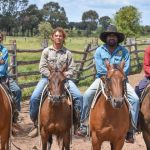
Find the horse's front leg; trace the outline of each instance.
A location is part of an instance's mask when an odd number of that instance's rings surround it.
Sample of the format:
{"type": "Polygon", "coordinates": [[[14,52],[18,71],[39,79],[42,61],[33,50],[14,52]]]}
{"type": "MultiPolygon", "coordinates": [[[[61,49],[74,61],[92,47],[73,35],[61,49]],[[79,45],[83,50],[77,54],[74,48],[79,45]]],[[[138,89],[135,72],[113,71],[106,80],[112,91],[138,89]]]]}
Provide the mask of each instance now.
{"type": "Polygon", "coordinates": [[[63,145],[62,150],[66,149],[64,150],[70,150],[70,131],[66,132],[63,136],[63,145]]]}
{"type": "Polygon", "coordinates": [[[44,129],[45,128],[41,128],[41,132],[40,130],[41,135],[42,145],[42,150],[47,150],[47,146],[48,138],[48,132],[47,135],[44,129]]]}
{"type": "Polygon", "coordinates": [[[148,150],[150,150],[150,136],[148,131],[143,131],[142,135],[143,134],[144,141],[146,145],[147,149],[148,150]]]}
{"type": "Polygon", "coordinates": [[[121,139],[119,140],[118,140],[111,142],[111,150],[122,150],[124,143],[125,139],[121,139]]]}
{"type": "Polygon", "coordinates": [[[102,142],[102,141],[99,140],[97,136],[95,131],[93,131],[91,132],[92,142],[92,146],[93,150],[100,150],[102,142]]]}

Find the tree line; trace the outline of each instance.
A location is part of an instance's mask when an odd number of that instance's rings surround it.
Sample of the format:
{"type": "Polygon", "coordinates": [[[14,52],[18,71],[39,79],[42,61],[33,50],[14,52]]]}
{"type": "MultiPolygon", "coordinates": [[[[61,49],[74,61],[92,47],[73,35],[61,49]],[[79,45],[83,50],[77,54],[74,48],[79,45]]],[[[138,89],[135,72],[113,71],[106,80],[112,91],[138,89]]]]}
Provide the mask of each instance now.
{"type": "Polygon", "coordinates": [[[44,4],[42,9],[38,9],[37,5],[35,4],[28,5],[28,0],[14,0],[8,1],[4,0],[0,0],[0,30],[7,33],[7,35],[14,36],[33,36],[41,34],[40,30],[45,39],[49,35],[48,30],[51,31],[51,29],[59,26],[65,28],[68,32],[70,36],[85,36],[96,35],[105,30],[109,24],[113,23],[118,27],[119,31],[124,33],[128,37],[142,35],[140,34],[146,35],[150,33],[150,26],[140,26],[140,19],[142,18],[141,14],[137,8],[133,6],[125,6],[121,8],[115,13],[113,19],[108,16],[102,16],[100,17],[98,13],[94,10],[89,10],[83,13],[81,22],[69,22],[64,7],[60,6],[58,2],[49,2],[44,4]]]}

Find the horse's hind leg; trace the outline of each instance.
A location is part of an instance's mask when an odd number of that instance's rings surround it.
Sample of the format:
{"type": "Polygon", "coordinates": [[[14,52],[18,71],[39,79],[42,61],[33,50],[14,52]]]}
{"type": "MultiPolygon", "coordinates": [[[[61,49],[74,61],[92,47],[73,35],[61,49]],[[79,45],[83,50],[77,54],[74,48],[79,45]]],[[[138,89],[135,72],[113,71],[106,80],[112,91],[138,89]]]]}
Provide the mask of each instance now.
{"type": "Polygon", "coordinates": [[[143,131],[143,136],[147,149],[148,150],[150,150],[150,135],[147,133],[149,132],[143,131]]]}
{"type": "Polygon", "coordinates": [[[124,144],[124,139],[120,139],[122,140],[118,140],[111,143],[111,150],[122,150],[122,148],[124,144]]]}

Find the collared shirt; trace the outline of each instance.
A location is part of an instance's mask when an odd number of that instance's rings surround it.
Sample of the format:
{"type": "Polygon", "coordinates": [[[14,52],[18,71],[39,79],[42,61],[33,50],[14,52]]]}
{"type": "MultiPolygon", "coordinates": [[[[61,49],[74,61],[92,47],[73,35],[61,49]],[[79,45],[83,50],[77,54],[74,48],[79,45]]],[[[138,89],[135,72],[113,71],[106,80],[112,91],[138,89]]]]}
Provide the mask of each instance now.
{"type": "Polygon", "coordinates": [[[143,66],[144,64],[144,68],[145,76],[149,78],[150,78],[150,46],[148,46],[145,51],[144,56],[144,63],[143,66]]]}
{"type": "Polygon", "coordinates": [[[49,77],[50,73],[50,70],[48,68],[49,65],[54,67],[54,69],[57,65],[57,68],[62,68],[66,63],[67,67],[67,71],[66,69],[67,77],[68,78],[72,78],[75,72],[75,66],[74,61],[72,57],[72,53],[64,47],[63,47],[59,50],[55,50],[53,46],[51,46],[49,47],[44,49],[42,53],[40,62],[39,67],[40,73],[45,76],[48,77],[49,77]]]}
{"type": "Polygon", "coordinates": [[[8,51],[4,46],[0,44],[0,60],[4,60],[4,64],[0,64],[0,77],[3,77],[7,75],[8,63],[8,51]]]}
{"type": "Polygon", "coordinates": [[[116,48],[112,53],[110,53],[106,44],[103,45],[97,48],[94,56],[96,67],[97,72],[96,76],[97,78],[107,74],[107,69],[105,63],[106,58],[110,63],[111,64],[119,64],[124,58],[125,62],[124,71],[126,75],[127,76],[129,72],[130,60],[130,58],[128,50],[123,47],[124,46],[118,45],[116,48]]]}

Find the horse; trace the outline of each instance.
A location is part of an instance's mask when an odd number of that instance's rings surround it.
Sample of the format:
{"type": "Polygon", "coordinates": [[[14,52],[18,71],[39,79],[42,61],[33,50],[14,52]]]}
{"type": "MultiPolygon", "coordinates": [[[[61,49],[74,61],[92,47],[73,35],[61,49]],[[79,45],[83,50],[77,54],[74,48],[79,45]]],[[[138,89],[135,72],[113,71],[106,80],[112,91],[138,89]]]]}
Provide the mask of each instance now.
{"type": "Polygon", "coordinates": [[[8,93],[3,84],[0,83],[0,115],[1,113],[0,122],[0,142],[1,142],[0,144],[1,150],[9,150],[9,145],[11,132],[12,118],[12,107],[10,97],[8,94],[8,93]]]}
{"type": "Polygon", "coordinates": [[[147,150],[150,150],[150,84],[149,84],[144,91],[141,98],[142,99],[141,101],[141,105],[139,115],[139,119],[140,129],[142,132],[143,138],[147,148],[147,150]]]}
{"type": "Polygon", "coordinates": [[[116,65],[117,64],[110,65],[108,61],[105,62],[107,70],[107,73],[105,78],[103,78],[104,81],[101,80],[101,88],[102,86],[101,92],[98,92],[95,103],[93,107],[90,112],[90,120],[89,118],[90,126],[90,132],[92,143],[93,150],[97,150],[101,149],[101,146],[104,141],[109,141],[112,150],[121,150],[124,144],[125,138],[130,124],[129,109],[129,105],[125,98],[126,90],[125,74],[124,74],[123,70],[125,62],[123,60],[120,64],[116,65]]]}
{"type": "Polygon", "coordinates": [[[66,70],[66,66],[65,66],[61,68],[63,69],[57,69],[51,68],[51,74],[49,78],[48,89],[48,95],[41,106],[39,116],[40,128],[40,132],[42,143],[42,150],[50,149],[52,144],[52,135],[56,135],[58,144],[60,149],[62,150],[64,149],[69,150],[70,148],[70,139],[71,135],[70,134],[72,122],[71,116],[72,117],[71,105],[71,101],[68,98],[68,96],[65,89],[65,83],[66,77],[65,77],[63,72],[66,70]]]}

